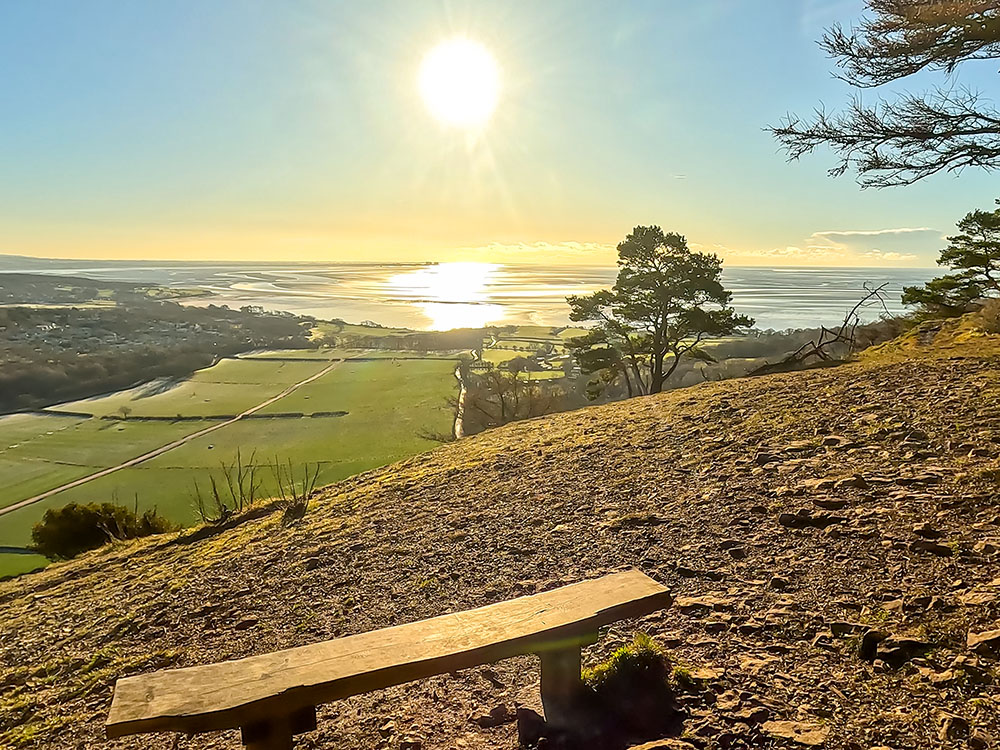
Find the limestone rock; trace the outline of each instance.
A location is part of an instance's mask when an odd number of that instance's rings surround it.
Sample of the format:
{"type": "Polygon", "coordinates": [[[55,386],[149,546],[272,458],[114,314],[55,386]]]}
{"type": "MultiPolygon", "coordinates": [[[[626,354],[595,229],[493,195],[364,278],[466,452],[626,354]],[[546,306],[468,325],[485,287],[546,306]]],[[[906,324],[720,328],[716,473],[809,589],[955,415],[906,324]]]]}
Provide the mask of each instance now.
{"type": "Polygon", "coordinates": [[[862,475],[856,475],[855,476],[838,480],[834,483],[834,489],[845,489],[849,488],[864,489],[868,489],[872,486],[862,475]]]}
{"type": "Polygon", "coordinates": [[[849,505],[848,499],[822,496],[813,498],[813,503],[819,507],[826,510],[841,510],[849,505]]]}
{"type": "Polygon", "coordinates": [[[941,712],[938,717],[939,723],[939,739],[945,741],[959,739],[967,736],[970,727],[968,721],[962,717],[957,715],[945,712],[941,712]]]}
{"type": "Polygon", "coordinates": [[[819,747],[823,745],[829,732],[827,728],[820,725],[806,722],[786,721],[767,721],[762,726],[763,731],[775,738],[791,740],[806,747],[819,747]]]}
{"type": "Polygon", "coordinates": [[[843,621],[828,622],[828,626],[832,634],[837,637],[841,637],[863,633],[871,628],[862,623],[843,621]]]}
{"type": "Polygon", "coordinates": [[[877,649],[879,644],[889,636],[887,634],[876,630],[869,630],[863,634],[859,649],[861,658],[870,661],[876,658],[877,649]]]}
{"type": "Polygon", "coordinates": [[[639,745],[632,746],[627,750],[696,750],[695,746],[689,743],[679,739],[668,738],[664,739],[656,740],[639,745]]]}
{"type": "Polygon", "coordinates": [[[678,597],[674,603],[680,611],[685,614],[699,614],[711,611],[720,611],[730,609],[733,602],[729,599],[724,598],[712,595],[706,595],[698,597],[678,597]]]}
{"type": "Polygon", "coordinates": [[[992,655],[1000,653],[1000,629],[993,630],[977,633],[969,632],[967,639],[967,647],[971,650],[983,655],[992,655]]]}

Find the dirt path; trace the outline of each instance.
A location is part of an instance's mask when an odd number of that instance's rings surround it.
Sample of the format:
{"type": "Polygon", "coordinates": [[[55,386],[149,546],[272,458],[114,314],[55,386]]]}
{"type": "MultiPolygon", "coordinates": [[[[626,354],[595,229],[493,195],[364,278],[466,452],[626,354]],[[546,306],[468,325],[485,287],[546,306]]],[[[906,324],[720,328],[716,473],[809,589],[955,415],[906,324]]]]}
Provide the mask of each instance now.
{"type": "Polygon", "coordinates": [[[33,504],[66,490],[71,489],[91,481],[108,475],[125,468],[131,467],[161,455],[198,438],[228,426],[271,405],[300,388],[324,376],[345,360],[341,359],[335,361],[319,372],[286,388],[278,394],[246,410],[232,418],[190,434],[170,443],[111,467],[103,469],[0,509],[0,516],[10,513],[33,504]]]}

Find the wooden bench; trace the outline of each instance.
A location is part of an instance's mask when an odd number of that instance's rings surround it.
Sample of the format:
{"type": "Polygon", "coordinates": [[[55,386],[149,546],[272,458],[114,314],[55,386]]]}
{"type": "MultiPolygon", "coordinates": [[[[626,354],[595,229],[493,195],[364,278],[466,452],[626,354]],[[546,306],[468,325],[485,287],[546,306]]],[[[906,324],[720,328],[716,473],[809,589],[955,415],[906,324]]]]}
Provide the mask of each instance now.
{"type": "Polygon", "coordinates": [[[632,570],[468,611],[267,654],[222,663],[169,670],[118,679],[105,731],[109,738],[158,731],[194,733],[241,728],[244,745],[255,750],[290,750],[293,736],[316,728],[315,706],[370,691],[530,653],[541,656],[541,698],[547,722],[566,722],[581,688],[580,646],[597,641],[598,629],[619,620],[646,615],[670,605],[668,590],[640,572],[632,570]]]}

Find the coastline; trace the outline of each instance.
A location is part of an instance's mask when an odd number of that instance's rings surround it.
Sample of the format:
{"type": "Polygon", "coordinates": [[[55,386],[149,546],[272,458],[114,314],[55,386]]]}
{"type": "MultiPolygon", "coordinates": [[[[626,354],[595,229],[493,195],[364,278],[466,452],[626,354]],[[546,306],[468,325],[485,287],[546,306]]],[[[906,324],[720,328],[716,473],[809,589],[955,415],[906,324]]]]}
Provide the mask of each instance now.
{"type": "MultiPolygon", "coordinates": [[[[253,305],[326,319],[341,319],[352,322],[372,320],[384,326],[423,330],[510,325],[566,326],[569,322],[565,297],[612,286],[616,274],[615,267],[581,266],[553,266],[477,263],[180,263],[83,261],[47,261],[18,272],[76,275],[99,280],[155,284],[176,288],[199,288],[203,294],[178,300],[187,305],[253,305]]],[[[938,273],[938,269],[819,267],[749,267],[725,266],[723,280],[733,293],[734,307],[756,319],[758,329],[806,328],[836,323],[863,293],[864,283],[889,283],[889,311],[900,314],[899,293],[903,286],[923,283],[938,273]]],[[[9,262],[0,264],[0,272],[15,272],[9,262]]]]}

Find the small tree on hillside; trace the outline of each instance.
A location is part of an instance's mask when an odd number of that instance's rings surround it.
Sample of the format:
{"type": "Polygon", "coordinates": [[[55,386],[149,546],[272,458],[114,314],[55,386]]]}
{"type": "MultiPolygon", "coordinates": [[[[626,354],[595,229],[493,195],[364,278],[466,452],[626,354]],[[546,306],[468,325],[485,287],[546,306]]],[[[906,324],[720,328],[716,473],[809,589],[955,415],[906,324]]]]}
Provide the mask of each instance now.
{"type": "Polygon", "coordinates": [[[568,298],[571,321],[593,321],[597,324],[589,334],[573,341],[574,350],[583,371],[589,374],[614,368],[624,372],[629,392],[659,393],[684,356],[698,356],[698,345],[706,338],[726,335],[753,324],[752,319],[738,314],[730,307],[731,295],[721,284],[722,263],[716,255],[691,251],[684,237],[675,233],[664,233],[659,226],[638,226],[617,247],[619,272],[614,288],[568,298]]]}
{"type": "Polygon", "coordinates": [[[904,289],[902,301],[908,305],[919,305],[931,314],[952,316],[964,313],[978,301],[987,297],[1000,295],[1000,208],[993,211],[974,210],[966,215],[957,225],[961,233],[948,238],[949,244],[940,254],[937,264],[954,269],[954,273],[935,278],[922,287],[908,287],[904,289]]]}
{"type": "Polygon", "coordinates": [[[557,409],[559,398],[558,389],[549,387],[540,382],[532,381],[523,376],[527,371],[517,361],[525,358],[516,358],[509,363],[505,363],[481,373],[469,376],[464,410],[465,434],[472,434],[516,421],[551,413],[557,409]]]}
{"type": "MultiPolygon", "coordinates": [[[[770,130],[786,149],[790,159],[796,159],[825,144],[838,153],[842,162],[830,172],[837,177],[852,168],[857,171],[860,184],[865,187],[906,185],[941,171],[957,171],[969,166],[989,170],[1000,167],[1000,112],[972,90],[961,88],[950,81],[947,86],[922,94],[905,93],[867,103],[855,96],[844,113],[829,113],[820,108],[810,120],[791,115],[770,130]]],[[[838,76],[858,89],[874,88],[898,81],[922,70],[939,70],[951,75],[967,60],[1000,59],[1000,8],[997,3],[978,0],[867,0],[869,13],[857,27],[845,31],[839,24],[828,31],[820,44],[843,71],[838,76]]]]}

